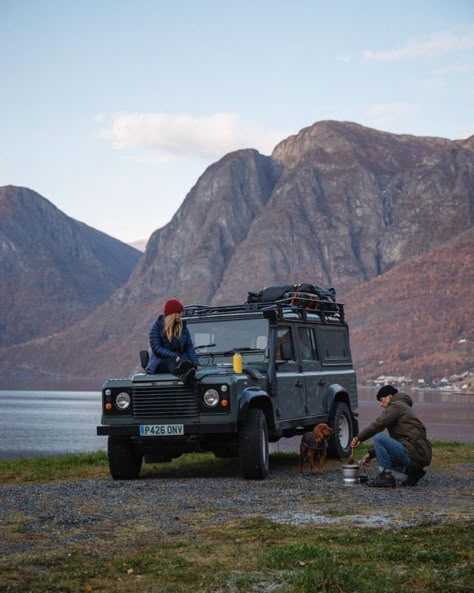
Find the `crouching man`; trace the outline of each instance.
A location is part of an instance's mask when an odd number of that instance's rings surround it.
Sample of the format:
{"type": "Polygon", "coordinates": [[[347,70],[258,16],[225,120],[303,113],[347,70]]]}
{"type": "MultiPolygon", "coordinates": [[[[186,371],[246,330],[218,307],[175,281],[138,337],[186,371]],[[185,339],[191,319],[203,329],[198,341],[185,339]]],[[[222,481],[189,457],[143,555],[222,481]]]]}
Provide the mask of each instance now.
{"type": "Polygon", "coordinates": [[[384,411],[376,420],[358,434],[352,441],[352,447],[357,447],[362,442],[374,436],[374,446],[362,460],[366,464],[375,456],[379,467],[378,477],[367,485],[375,487],[395,487],[396,483],[392,470],[407,474],[402,486],[415,486],[426,473],[423,468],[431,464],[432,452],[431,444],[426,435],[426,428],[412,410],[413,401],[408,394],[399,392],[396,388],[390,385],[384,385],[378,392],[376,397],[384,411]],[[389,435],[382,433],[387,428],[389,435]]]}

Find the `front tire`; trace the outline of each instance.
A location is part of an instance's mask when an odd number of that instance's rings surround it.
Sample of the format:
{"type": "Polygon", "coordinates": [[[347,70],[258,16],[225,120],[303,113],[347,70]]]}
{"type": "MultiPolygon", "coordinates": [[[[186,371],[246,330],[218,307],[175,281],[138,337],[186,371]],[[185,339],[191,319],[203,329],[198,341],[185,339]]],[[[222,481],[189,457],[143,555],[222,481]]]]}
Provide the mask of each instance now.
{"type": "Polygon", "coordinates": [[[108,436],[108,455],[109,467],[111,475],[114,480],[124,480],[137,479],[141,469],[143,459],[143,455],[136,450],[131,441],[127,438],[108,436]]]}
{"type": "Polygon", "coordinates": [[[328,452],[331,457],[346,458],[351,454],[351,442],[354,435],[354,431],[352,417],[349,406],[345,402],[339,401],[334,404],[329,423],[334,430],[334,432],[328,443],[328,452]]]}
{"type": "Polygon", "coordinates": [[[239,452],[241,471],[243,477],[247,479],[263,479],[268,475],[269,471],[268,429],[265,415],[261,409],[257,408],[250,408],[239,432],[239,452]]]}

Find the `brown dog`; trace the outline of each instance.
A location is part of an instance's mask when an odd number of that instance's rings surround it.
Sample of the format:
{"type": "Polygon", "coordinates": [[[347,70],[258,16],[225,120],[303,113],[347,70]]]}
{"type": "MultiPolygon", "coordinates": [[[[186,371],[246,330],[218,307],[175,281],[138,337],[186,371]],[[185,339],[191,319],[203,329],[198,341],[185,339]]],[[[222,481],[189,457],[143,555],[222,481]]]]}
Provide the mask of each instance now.
{"type": "Polygon", "coordinates": [[[327,439],[333,434],[333,430],[327,423],[320,423],[314,427],[313,431],[304,433],[300,445],[300,473],[303,473],[304,459],[309,458],[312,474],[323,474],[323,465],[326,457],[327,447],[327,439]],[[315,460],[315,455],[319,455],[319,468],[316,467],[315,460]]]}

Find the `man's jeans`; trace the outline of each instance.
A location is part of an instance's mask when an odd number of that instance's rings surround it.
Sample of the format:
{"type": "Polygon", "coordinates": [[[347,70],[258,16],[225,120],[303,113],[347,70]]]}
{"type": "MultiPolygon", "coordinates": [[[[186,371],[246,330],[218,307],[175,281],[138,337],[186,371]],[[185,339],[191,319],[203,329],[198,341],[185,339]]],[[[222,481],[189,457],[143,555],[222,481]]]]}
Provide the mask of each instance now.
{"type": "Polygon", "coordinates": [[[406,473],[406,469],[411,461],[411,458],[404,447],[400,442],[384,433],[377,433],[374,438],[374,442],[375,452],[379,468],[389,471],[394,470],[402,473],[406,473]]]}

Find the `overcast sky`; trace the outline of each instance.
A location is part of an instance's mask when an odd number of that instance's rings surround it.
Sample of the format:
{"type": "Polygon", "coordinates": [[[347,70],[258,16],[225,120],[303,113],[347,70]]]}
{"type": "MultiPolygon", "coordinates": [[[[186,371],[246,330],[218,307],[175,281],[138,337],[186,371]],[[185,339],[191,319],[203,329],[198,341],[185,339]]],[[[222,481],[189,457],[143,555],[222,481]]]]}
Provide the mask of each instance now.
{"type": "Polygon", "coordinates": [[[351,121],[389,132],[461,138],[474,134],[474,2],[470,0],[321,1],[317,0],[179,0],[0,0],[0,185],[14,184],[36,190],[68,215],[124,241],[142,240],[169,221],[206,167],[234,149],[253,147],[268,155],[279,141],[318,121],[328,119],[351,121]]]}

